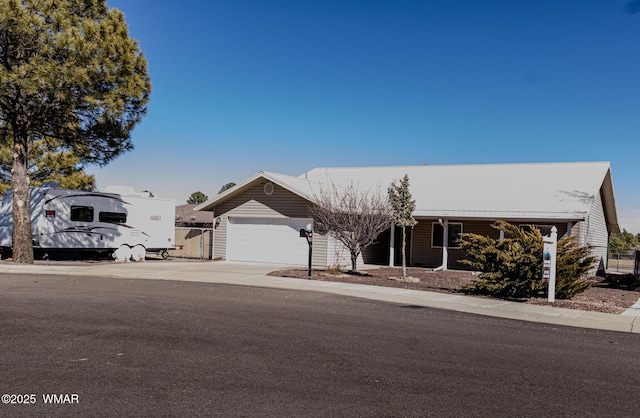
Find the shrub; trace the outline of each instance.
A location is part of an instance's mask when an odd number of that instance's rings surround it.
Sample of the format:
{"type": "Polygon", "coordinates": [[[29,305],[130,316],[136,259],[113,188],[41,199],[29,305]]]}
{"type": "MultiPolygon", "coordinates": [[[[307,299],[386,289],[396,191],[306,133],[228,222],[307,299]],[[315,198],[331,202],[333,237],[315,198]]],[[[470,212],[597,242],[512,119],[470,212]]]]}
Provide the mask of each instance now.
{"type": "MultiPolygon", "coordinates": [[[[481,272],[479,279],[463,288],[464,292],[489,295],[502,298],[519,298],[544,297],[548,291],[548,283],[541,281],[542,269],[543,238],[540,231],[533,227],[528,231],[503,221],[498,221],[492,227],[505,232],[503,241],[480,235],[467,233],[462,235],[460,243],[469,259],[460,261],[481,272]]],[[[564,238],[558,241],[556,267],[556,299],[568,299],[590,287],[591,283],[582,278],[591,269],[596,261],[595,257],[589,256],[589,248],[578,244],[571,238],[564,238]]]]}

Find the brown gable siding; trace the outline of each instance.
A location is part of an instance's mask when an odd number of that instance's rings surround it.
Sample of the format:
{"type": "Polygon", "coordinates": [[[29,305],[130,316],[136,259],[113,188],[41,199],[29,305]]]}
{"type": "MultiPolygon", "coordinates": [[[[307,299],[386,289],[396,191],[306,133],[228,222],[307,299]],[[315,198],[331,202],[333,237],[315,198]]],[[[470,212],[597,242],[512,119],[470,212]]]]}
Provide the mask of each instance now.
{"type": "Polygon", "coordinates": [[[308,210],[309,202],[297,195],[275,184],[274,191],[271,195],[264,194],[264,186],[267,181],[263,181],[244,192],[222,203],[214,209],[217,216],[226,215],[231,217],[236,216],[250,217],[303,218],[309,217],[308,210]]]}

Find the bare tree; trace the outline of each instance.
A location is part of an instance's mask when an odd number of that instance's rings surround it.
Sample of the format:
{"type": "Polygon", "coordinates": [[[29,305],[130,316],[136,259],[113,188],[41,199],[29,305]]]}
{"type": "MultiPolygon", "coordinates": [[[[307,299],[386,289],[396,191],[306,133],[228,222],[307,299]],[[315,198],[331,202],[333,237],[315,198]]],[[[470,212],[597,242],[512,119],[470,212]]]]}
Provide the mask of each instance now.
{"type": "Polygon", "coordinates": [[[341,242],[350,252],[352,271],[357,272],[357,260],[363,249],[374,243],[377,237],[391,225],[392,210],[387,196],[379,191],[375,192],[370,190],[362,192],[352,183],[342,189],[334,184],[328,189],[321,189],[309,211],[310,215],[314,220],[316,232],[325,233],[341,242]]]}

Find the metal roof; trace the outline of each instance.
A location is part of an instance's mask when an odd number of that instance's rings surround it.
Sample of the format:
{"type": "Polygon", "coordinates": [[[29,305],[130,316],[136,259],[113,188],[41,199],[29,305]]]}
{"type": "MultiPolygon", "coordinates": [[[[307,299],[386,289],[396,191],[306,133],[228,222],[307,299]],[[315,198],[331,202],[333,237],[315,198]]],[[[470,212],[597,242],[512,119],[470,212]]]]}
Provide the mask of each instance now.
{"type": "MultiPolygon", "coordinates": [[[[608,229],[612,232],[619,230],[609,162],[578,162],[570,163],[506,164],[374,167],[315,168],[297,177],[274,173],[260,172],[234,188],[234,194],[242,192],[243,188],[263,177],[311,201],[323,190],[334,185],[339,188],[352,184],[360,190],[378,190],[385,195],[390,184],[401,179],[406,173],[409,177],[410,190],[416,202],[415,217],[472,219],[515,219],[584,220],[597,196],[601,191],[608,229]]],[[[198,206],[199,210],[213,208],[224,195],[198,206]]]]}

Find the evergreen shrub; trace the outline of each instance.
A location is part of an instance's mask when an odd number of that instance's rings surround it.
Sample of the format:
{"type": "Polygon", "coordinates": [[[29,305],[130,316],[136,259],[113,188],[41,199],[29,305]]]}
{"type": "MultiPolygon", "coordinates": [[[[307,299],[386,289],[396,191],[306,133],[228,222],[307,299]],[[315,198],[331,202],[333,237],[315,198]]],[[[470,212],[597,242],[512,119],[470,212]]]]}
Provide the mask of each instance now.
{"type": "MultiPolygon", "coordinates": [[[[466,233],[461,236],[460,245],[466,252],[468,258],[460,262],[482,272],[478,280],[464,287],[463,292],[481,294],[504,298],[519,298],[546,297],[548,290],[548,283],[542,281],[543,257],[543,236],[538,228],[523,229],[503,221],[498,221],[492,227],[504,232],[504,240],[500,240],[481,235],[466,233]]],[[[583,278],[591,270],[597,259],[589,254],[589,248],[578,244],[569,236],[558,241],[556,271],[556,299],[569,299],[589,288],[593,284],[583,278]]]]}

